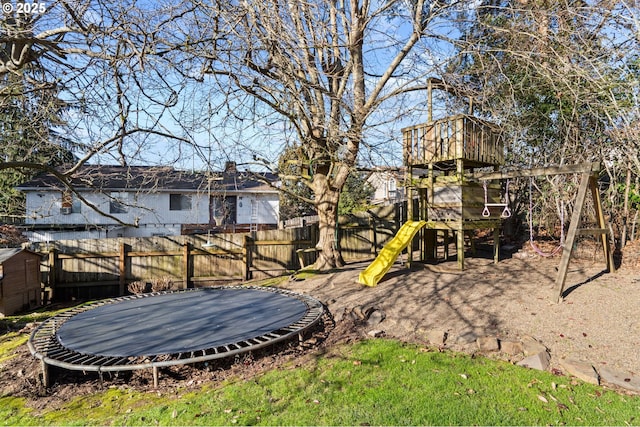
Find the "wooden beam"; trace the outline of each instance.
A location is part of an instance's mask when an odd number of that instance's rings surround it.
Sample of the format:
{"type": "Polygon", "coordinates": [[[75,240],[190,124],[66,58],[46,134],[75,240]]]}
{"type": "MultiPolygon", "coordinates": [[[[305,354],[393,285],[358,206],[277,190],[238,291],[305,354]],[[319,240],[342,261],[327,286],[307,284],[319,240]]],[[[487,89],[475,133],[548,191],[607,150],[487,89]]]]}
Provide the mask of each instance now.
{"type": "MultiPolygon", "coordinates": [[[[255,240],[249,240],[246,244],[253,246],[272,246],[295,245],[311,245],[313,241],[309,240],[259,240],[261,241],[255,240]]],[[[342,228],[350,228],[348,227],[339,227],[342,228]]],[[[368,227],[363,227],[361,228],[365,229],[368,227]]]]}
{"type": "Polygon", "coordinates": [[[604,234],[608,234],[609,233],[608,229],[604,228],[586,228],[584,229],[579,229],[578,232],[579,235],[583,235],[600,236],[604,234]]]}
{"type": "Polygon", "coordinates": [[[474,178],[480,180],[487,180],[508,179],[522,177],[531,177],[547,175],[572,174],[577,173],[588,173],[590,174],[599,172],[601,169],[601,165],[598,161],[593,163],[583,163],[571,165],[547,167],[542,167],[527,169],[523,169],[511,171],[485,172],[477,172],[471,175],[474,178]]]}
{"type": "Polygon", "coordinates": [[[81,259],[102,258],[119,257],[121,252],[105,252],[103,253],[84,253],[62,254],[58,255],[59,259],[81,259]]]}
{"type": "Polygon", "coordinates": [[[464,236],[464,232],[462,229],[458,229],[456,233],[457,241],[457,261],[458,269],[461,271],[465,270],[464,269],[464,236]]]}
{"type": "Polygon", "coordinates": [[[590,181],[590,185],[594,206],[597,223],[601,230],[600,235],[603,249],[603,253],[607,267],[607,272],[615,272],[615,266],[613,256],[610,245],[610,237],[603,211],[601,199],[597,184],[595,177],[591,176],[590,181]]]}
{"type": "Polygon", "coordinates": [[[498,264],[499,263],[500,253],[500,228],[496,227],[493,231],[493,250],[494,264],[498,264]]]}
{"type": "Polygon", "coordinates": [[[558,269],[558,274],[556,280],[557,296],[557,303],[562,302],[563,298],[564,287],[575,240],[580,223],[581,216],[583,209],[586,196],[591,176],[589,171],[582,174],[578,192],[576,198],[571,220],[566,238],[564,244],[560,265],[558,269]]]}

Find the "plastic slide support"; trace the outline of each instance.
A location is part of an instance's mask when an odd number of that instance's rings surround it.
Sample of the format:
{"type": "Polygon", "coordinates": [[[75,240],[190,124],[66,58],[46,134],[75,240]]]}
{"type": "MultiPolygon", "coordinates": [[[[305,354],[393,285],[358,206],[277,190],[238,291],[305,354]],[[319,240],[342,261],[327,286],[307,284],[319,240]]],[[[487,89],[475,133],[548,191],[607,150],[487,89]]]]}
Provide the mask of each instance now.
{"type": "Polygon", "coordinates": [[[389,270],[399,255],[410,243],[417,232],[426,225],[426,221],[406,221],[393,238],[381,251],[376,258],[364,271],[359,274],[359,283],[367,286],[374,287],[389,270]]]}

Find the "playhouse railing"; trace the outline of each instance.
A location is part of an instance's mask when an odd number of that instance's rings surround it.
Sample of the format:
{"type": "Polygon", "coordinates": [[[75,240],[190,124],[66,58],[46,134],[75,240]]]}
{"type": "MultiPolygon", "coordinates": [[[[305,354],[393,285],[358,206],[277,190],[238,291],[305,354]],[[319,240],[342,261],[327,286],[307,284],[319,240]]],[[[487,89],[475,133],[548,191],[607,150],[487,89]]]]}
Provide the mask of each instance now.
{"type": "Polygon", "coordinates": [[[402,129],[405,165],[422,166],[431,164],[461,160],[465,161],[465,167],[480,167],[504,164],[504,144],[498,127],[491,123],[469,115],[462,114],[402,129]]]}

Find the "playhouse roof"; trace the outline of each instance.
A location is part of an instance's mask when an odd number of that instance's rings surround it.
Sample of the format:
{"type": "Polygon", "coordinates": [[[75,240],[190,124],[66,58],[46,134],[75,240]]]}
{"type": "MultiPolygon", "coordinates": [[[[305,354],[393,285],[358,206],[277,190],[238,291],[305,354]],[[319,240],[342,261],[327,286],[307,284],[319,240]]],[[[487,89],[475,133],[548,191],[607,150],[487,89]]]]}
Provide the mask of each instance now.
{"type": "Polygon", "coordinates": [[[26,252],[35,256],[41,256],[37,253],[26,249],[20,248],[0,248],[0,264],[4,263],[19,253],[24,252],[26,252]]]}

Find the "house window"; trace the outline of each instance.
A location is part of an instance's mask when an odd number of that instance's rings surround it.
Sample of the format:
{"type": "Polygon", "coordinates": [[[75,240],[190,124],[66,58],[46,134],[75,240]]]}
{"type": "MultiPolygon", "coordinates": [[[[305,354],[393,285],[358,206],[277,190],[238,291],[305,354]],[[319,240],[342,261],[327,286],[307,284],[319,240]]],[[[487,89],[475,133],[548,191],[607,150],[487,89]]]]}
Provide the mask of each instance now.
{"type": "Polygon", "coordinates": [[[64,191],[62,194],[61,204],[61,208],[60,210],[61,214],[66,215],[74,213],[81,213],[81,209],[82,203],[78,200],[74,199],[72,191],[64,191]]]}
{"type": "Polygon", "coordinates": [[[116,192],[112,192],[110,195],[109,213],[114,214],[124,214],[128,212],[128,205],[127,207],[128,199],[128,193],[116,192]]]}
{"type": "Polygon", "coordinates": [[[192,207],[192,199],[191,195],[179,194],[170,194],[170,211],[190,211],[192,207]]]}

